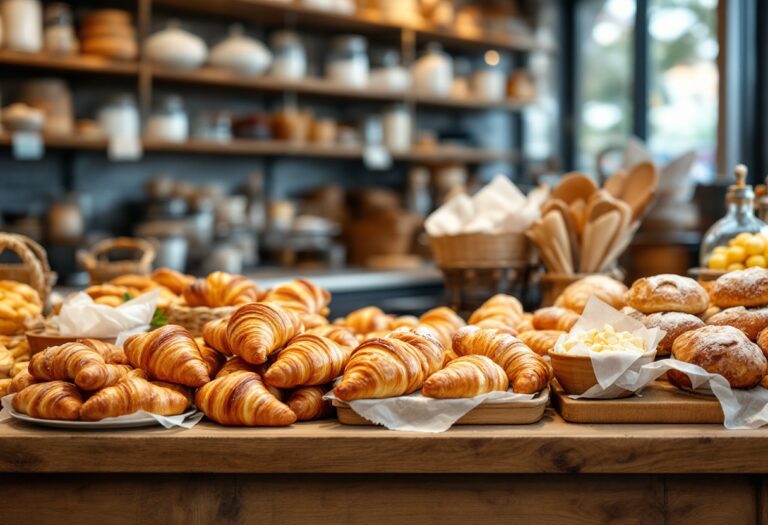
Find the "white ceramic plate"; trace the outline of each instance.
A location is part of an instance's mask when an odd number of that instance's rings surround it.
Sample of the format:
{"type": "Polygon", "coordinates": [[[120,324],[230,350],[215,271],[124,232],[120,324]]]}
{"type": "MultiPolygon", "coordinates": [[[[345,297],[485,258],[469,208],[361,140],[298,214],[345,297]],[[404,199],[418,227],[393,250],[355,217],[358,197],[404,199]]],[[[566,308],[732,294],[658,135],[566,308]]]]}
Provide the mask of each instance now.
{"type": "MultiPolygon", "coordinates": [[[[9,413],[13,418],[36,425],[55,428],[85,430],[98,430],[121,429],[147,427],[161,424],[151,416],[123,416],[119,418],[110,418],[100,421],[79,421],[55,420],[34,418],[11,409],[9,413]]],[[[197,409],[193,407],[186,412],[182,414],[186,420],[186,418],[196,413],[197,409]]]]}

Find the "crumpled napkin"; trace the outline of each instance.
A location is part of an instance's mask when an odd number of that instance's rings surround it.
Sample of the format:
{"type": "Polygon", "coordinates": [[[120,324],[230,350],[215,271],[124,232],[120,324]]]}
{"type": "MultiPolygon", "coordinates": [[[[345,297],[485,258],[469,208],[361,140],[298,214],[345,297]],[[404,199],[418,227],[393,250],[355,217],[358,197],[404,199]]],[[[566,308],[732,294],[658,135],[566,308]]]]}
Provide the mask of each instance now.
{"type": "Polygon", "coordinates": [[[545,185],[532,190],[527,198],[506,176],[498,175],[471,198],[465,194],[460,194],[448,201],[429,216],[425,222],[425,229],[430,236],[435,237],[465,233],[520,233],[526,231],[531,224],[540,217],[540,209],[550,192],[545,185]]]}
{"type": "MultiPolygon", "coordinates": [[[[355,400],[348,403],[352,410],[364,418],[378,425],[382,425],[390,430],[437,433],[447,430],[462,417],[483,402],[507,402],[532,400],[535,394],[517,394],[510,391],[503,392],[492,392],[471,398],[449,399],[437,399],[426,397],[419,392],[404,396],[390,398],[355,400]]],[[[338,400],[331,391],[323,397],[328,400],[338,400]]]]}
{"type": "Polygon", "coordinates": [[[57,325],[59,334],[63,336],[70,336],[104,338],[117,338],[120,334],[129,335],[148,330],[157,305],[159,291],[154,291],[135,298],[114,308],[109,306],[95,303],[90,296],[82,292],[77,293],[71,297],[63,304],[58,316],[53,318],[52,324],[57,325]]]}
{"type": "MultiPolygon", "coordinates": [[[[112,417],[103,419],[96,423],[120,422],[124,422],[140,420],[144,419],[148,416],[153,418],[161,425],[167,429],[178,427],[189,429],[195,426],[204,416],[203,412],[197,411],[188,416],[183,415],[169,416],[164,416],[143,411],[138,411],[132,414],[116,417],[112,417]]],[[[0,422],[14,417],[11,413],[12,407],[11,400],[15,394],[10,394],[0,398],[0,403],[3,407],[0,411],[0,422]]]]}

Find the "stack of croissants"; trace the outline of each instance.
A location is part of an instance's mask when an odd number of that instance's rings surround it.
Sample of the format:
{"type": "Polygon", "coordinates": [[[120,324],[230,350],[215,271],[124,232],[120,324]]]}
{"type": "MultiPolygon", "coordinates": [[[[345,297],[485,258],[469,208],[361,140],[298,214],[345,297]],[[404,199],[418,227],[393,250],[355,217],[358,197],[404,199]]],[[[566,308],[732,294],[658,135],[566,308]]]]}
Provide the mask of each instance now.
{"type": "MultiPolygon", "coordinates": [[[[169,325],[127,338],[122,349],[98,340],[87,339],[49,348],[33,356],[27,370],[15,376],[10,386],[15,410],[37,418],[93,421],[143,411],[166,416],[182,414],[194,405],[210,419],[226,426],[285,426],[297,422],[328,417],[334,409],[323,396],[331,390],[342,401],[402,396],[419,391],[425,396],[436,398],[472,397],[496,390],[533,394],[547,387],[552,376],[549,364],[517,337],[522,327],[530,326],[530,316],[513,296],[495,295],[473,314],[468,324],[448,307],[435,308],[420,317],[387,315],[377,307],[365,307],[331,323],[327,318],[330,293],[307,280],[294,280],[262,293],[242,282],[213,275],[193,282],[195,293],[204,298],[224,294],[228,303],[241,305],[230,316],[205,323],[199,338],[180,325],[169,325]]],[[[172,289],[174,281],[189,283],[189,277],[164,269],[162,275],[172,289]]]]}

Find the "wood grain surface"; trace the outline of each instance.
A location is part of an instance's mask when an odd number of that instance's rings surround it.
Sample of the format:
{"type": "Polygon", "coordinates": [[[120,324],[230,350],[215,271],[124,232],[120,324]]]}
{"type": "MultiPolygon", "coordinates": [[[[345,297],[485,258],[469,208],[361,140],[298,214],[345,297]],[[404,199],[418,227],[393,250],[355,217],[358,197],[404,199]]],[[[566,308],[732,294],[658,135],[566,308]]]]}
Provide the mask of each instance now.
{"type": "Polygon", "coordinates": [[[440,434],[395,432],[376,427],[343,426],[332,420],[297,424],[287,428],[228,428],[204,422],[189,430],[144,429],[96,432],[50,430],[14,421],[0,422],[0,472],[8,472],[265,473],[768,473],[768,428],[748,431],[729,431],[718,425],[579,425],[566,423],[549,408],[543,419],[536,424],[520,426],[460,426],[440,434]]]}

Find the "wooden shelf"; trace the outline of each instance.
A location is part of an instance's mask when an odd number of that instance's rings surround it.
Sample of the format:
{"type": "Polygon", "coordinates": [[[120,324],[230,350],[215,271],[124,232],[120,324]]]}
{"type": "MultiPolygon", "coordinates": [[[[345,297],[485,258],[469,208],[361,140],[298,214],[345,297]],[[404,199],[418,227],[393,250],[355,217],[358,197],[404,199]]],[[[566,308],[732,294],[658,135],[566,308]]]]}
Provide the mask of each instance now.
{"type": "Polygon", "coordinates": [[[349,32],[357,32],[381,38],[398,39],[402,31],[412,31],[418,43],[423,43],[436,41],[454,49],[478,50],[492,48],[500,50],[524,52],[536,50],[550,51],[547,47],[540,44],[531,37],[523,34],[511,35],[504,34],[466,35],[453,30],[437,28],[425,23],[407,25],[391,22],[381,18],[376,11],[363,10],[353,14],[334,13],[305,6],[294,1],[257,0],[154,0],[155,5],[170,9],[231,18],[251,19],[260,24],[276,25],[289,24],[301,28],[310,28],[338,33],[349,32]]]}
{"type": "Polygon", "coordinates": [[[137,62],[122,62],[109,60],[101,57],[84,55],[64,56],[52,55],[44,53],[26,53],[7,50],[0,50],[0,65],[29,69],[64,72],[125,76],[138,75],[139,67],[137,62]]]}
{"type": "MultiPolygon", "coordinates": [[[[363,156],[363,148],[354,146],[322,146],[274,140],[258,140],[236,139],[226,143],[193,139],[183,143],[177,143],[161,141],[143,141],[143,148],[146,153],[177,153],[228,156],[288,156],[292,157],[360,160],[363,156]]],[[[462,162],[471,164],[491,162],[512,162],[516,155],[508,152],[449,145],[445,145],[429,150],[413,150],[405,152],[392,152],[394,161],[426,163],[462,162]]],[[[106,151],[108,146],[107,140],[100,138],[90,138],[86,139],[66,136],[49,136],[44,139],[46,149],[61,150],[106,151]]],[[[0,137],[0,146],[11,146],[11,136],[4,132],[0,137]]]]}

